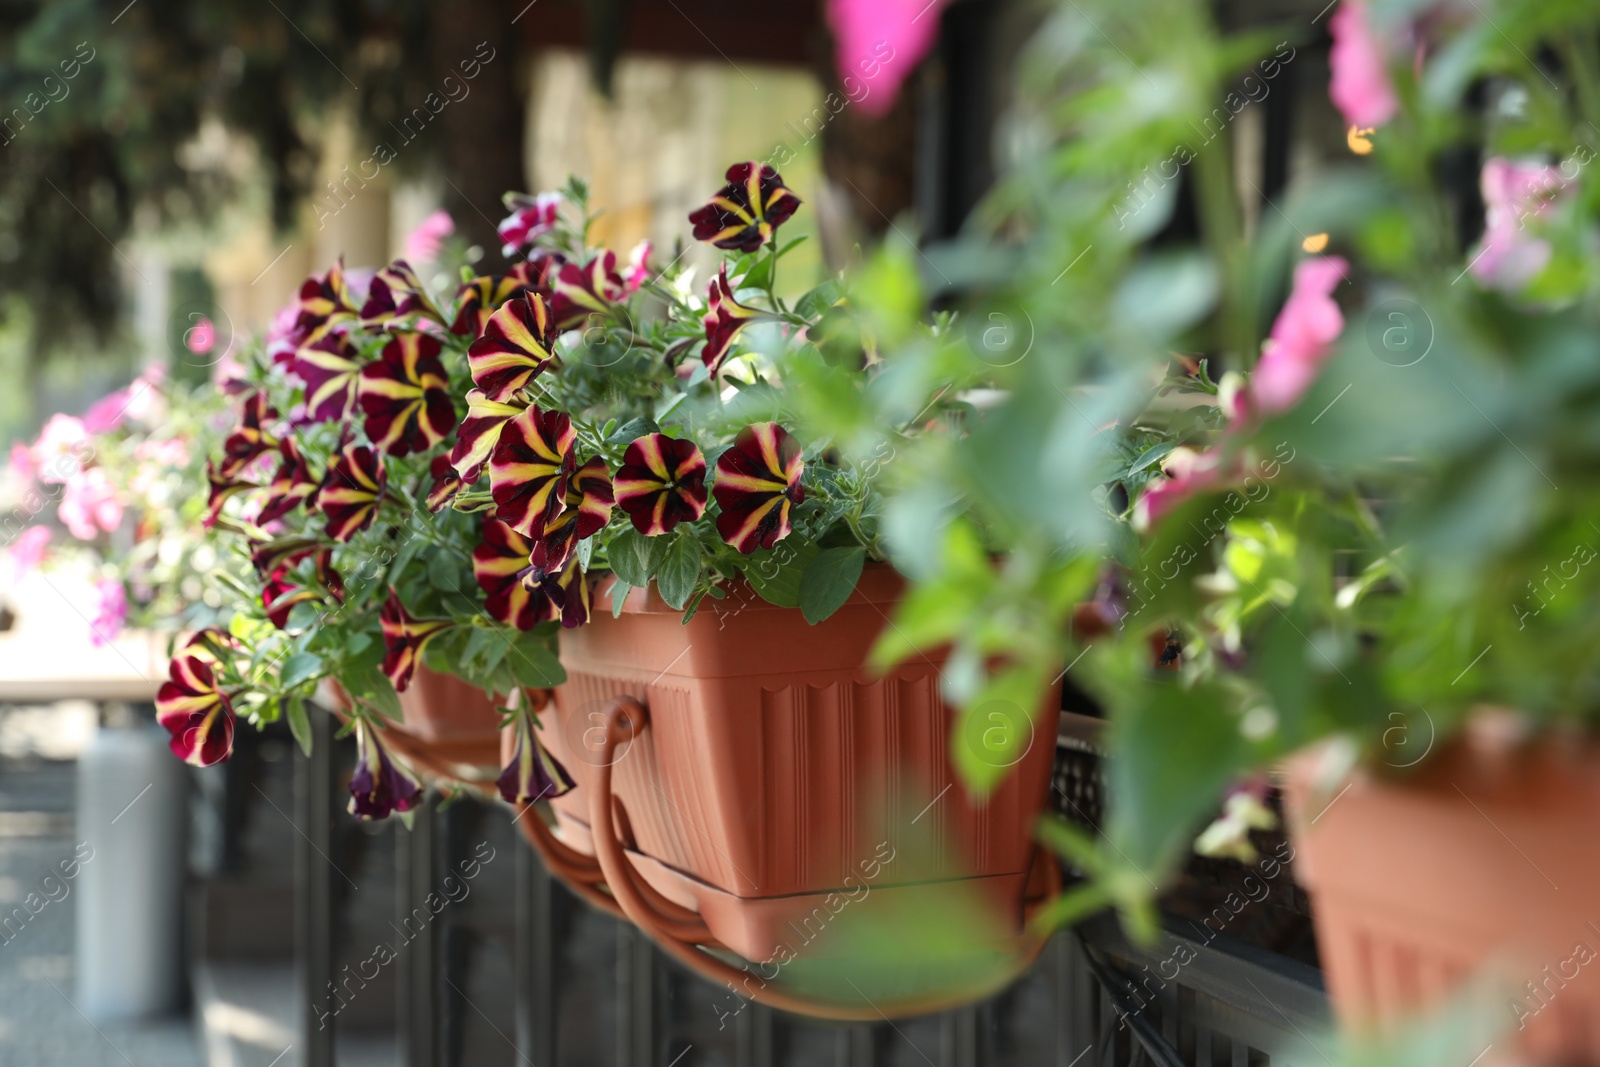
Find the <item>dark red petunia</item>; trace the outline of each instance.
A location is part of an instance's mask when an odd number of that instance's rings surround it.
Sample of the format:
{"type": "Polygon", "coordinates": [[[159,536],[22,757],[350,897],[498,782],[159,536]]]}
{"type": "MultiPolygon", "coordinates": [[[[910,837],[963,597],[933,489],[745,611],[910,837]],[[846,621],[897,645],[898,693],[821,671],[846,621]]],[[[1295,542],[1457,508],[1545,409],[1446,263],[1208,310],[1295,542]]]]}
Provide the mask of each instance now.
{"type": "Polygon", "coordinates": [[[270,432],[269,427],[278,420],[278,412],[269,406],[265,394],[257,391],[246,397],[241,406],[239,422],[223,443],[224,458],[217,471],[224,478],[231,479],[237,477],[250,463],[278,446],[280,440],[270,432]]]}
{"type": "Polygon", "coordinates": [[[479,276],[463,284],[458,291],[450,328],[453,334],[468,335],[475,339],[480,336],[493,313],[511,299],[525,294],[528,288],[526,282],[516,275],[509,274],[501,277],[479,276]]]}
{"type": "Polygon", "coordinates": [[[222,476],[215,461],[208,461],[206,468],[206,475],[209,486],[207,511],[202,524],[207,528],[212,527],[220,516],[224,503],[231,497],[250,490],[260,488],[256,483],[222,476]]]}
{"type": "Polygon", "coordinates": [[[577,543],[604,528],[609,520],[614,501],[612,481],[603,458],[594,457],[578,468],[568,481],[563,511],[547,524],[543,535],[536,542],[529,557],[529,564],[537,570],[548,572],[559,570],[564,567],[577,543]]]}
{"type": "Polygon", "coordinates": [[[708,300],[708,311],[702,320],[707,340],[700,357],[714,377],[730,352],[733,341],[744,327],[762,317],[762,312],[738,303],[734,298],[733,291],[728,281],[725,263],[710,285],[708,300]]]}
{"type": "Polygon", "coordinates": [[[703,454],[692,441],[672,438],[656,433],[639,438],[629,445],[613,483],[617,505],[627,513],[635,529],[649,537],[671,532],[680,522],[697,520],[705,511],[708,497],[705,484],[706,464],[703,454]]]}
{"type": "MultiPolygon", "coordinates": [[[[321,603],[329,598],[341,604],[345,598],[342,578],[332,566],[331,549],[311,541],[311,546],[290,551],[277,551],[270,556],[273,569],[265,575],[263,582],[262,603],[270,621],[280,629],[286,629],[292,608],[298,603],[321,603]],[[313,576],[309,582],[297,575],[293,569],[296,562],[314,554],[313,576]]],[[[264,561],[260,549],[252,557],[259,571],[264,561]]]]}
{"type": "Polygon", "coordinates": [[[770,548],[791,532],[791,508],[805,499],[801,478],[804,468],[801,449],[791,436],[774,422],[747,426],[738,434],[732,447],[718,458],[713,494],[720,508],[716,526],[724,541],[742,553],[748,554],[759,548],[770,548]]]}
{"type": "Polygon", "coordinates": [[[500,519],[523,535],[535,539],[541,538],[548,522],[560,513],[566,500],[567,482],[576,466],[573,448],[576,434],[566,413],[532,407],[504,424],[488,464],[492,496],[500,519]]]}
{"type": "Polygon", "coordinates": [[[547,304],[539,294],[533,293],[510,301],[491,315],[480,337],[471,345],[468,355],[469,368],[474,382],[491,401],[504,402],[551,364],[554,338],[547,304]]]}
{"type": "Polygon", "coordinates": [[[368,297],[360,311],[360,324],[363,329],[376,331],[394,327],[414,327],[421,318],[443,325],[443,317],[428,296],[420,280],[407,262],[402,259],[393,262],[377,272],[371,284],[368,297]]]}
{"type": "Polygon", "coordinates": [[[344,334],[330,334],[315,342],[299,349],[295,356],[294,372],[304,381],[306,417],[312,422],[346,421],[353,413],[362,366],[355,347],[344,334]]]}
{"type": "Polygon", "coordinates": [[[430,464],[430,474],[433,480],[424,504],[431,513],[438,513],[448,506],[463,489],[463,480],[451,464],[449,456],[444,454],[434,457],[430,464]]]}
{"type": "Polygon", "coordinates": [[[358,760],[349,784],[351,798],[347,806],[350,813],[364,819],[384,819],[394,812],[408,812],[420,802],[424,792],[420,782],[410,771],[398,764],[380,739],[379,731],[364,718],[358,718],[356,725],[358,760]]]}
{"type": "Polygon", "coordinates": [[[606,314],[614,303],[626,297],[628,290],[616,267],[616,255],[607,249],[598,254],[585,266],[568,263],[561,265],[552,286],[551,317],[559,329],[568,329],[585,321],[591,314],[606,314]]]}
{"type": "Polygon", "coordinates": [[[539,742],[532,728],[531,715],[524,710],[517,715],[514,728],[516,741],[511,759],[497,780],[497,786],[503,799],[514,805],[526,805],[560,796],[574,788],[576,784],[565,769],[539,742]]]}
{"type": "Polygon", "coordinates": [[[528,409],[525,403],[504,403],[491,400],[480,390],[473,389],[467,392],[467,413],[458,430],[456,442],[449,456],[450,462],[456,469],[464,485],[475,484],[499,439],[503,424],[528,409]]]}
{"type": "Polygon", "coordinates": [[[550,604],[550,617],[555,618],[558,611],[563,628],[575,628],[588,624],[591,616],[591,590],[588,580],[582,571],[578,558],[574,554],[559,574],[540,576],[534,567],[524,574],[522,581],[532,589],[535,600],[542,599],[550,604]]]}
{"type": "Polygon", "coordinates": [[[486,594],[485,610],[495,619],[524,631],[530,630],[540,623],[558,618],[559,608],[553,607],[547,598],[536,599],[520,579],[528,567],[533,544],[501,521],[485,517],[483,524],[482,539],[473,551],[473,569],[476,580],[486,594]]]}
{"type": "Polygon", "coordinates": [[[302,603],[316,603],[321,601],[322,595],[315,589],[300,583],[288,567],[281,567],[264,582],[261,597],[263,607],[271,623],[280,630],[287,628],[289,617],[295,605],[302,603]]]}
{"type": "Polygon", "coordinates": [[[441,348],[439,341],[424,334],[404,333],[388,341],[380,359],[362,368],[359,390],[360,405],[366,417],[363,429],[375,446],[396,457],[426,451],[441,442],[456,426],[457,416],[449,390],[449,382],[439,355],[441,348]]]}
{"type": "Polygon", "coordinates": [[[267,488],[267,498],[256,520],[262,526],[283,517],[309,498],[318,489],[318,483],[312,478],[310,469],[293,438],[284,438],[277,447],[282,459],[277,471],[267,488]]]}
{"type": "Polygon", "coordinates": [[[234,712],[229,694],[219,688],[216,676],[217,658],[212,646],[215,641],[226,642],[229,638],[217,631],[201,631],[173,659],[169,667],[169,680],[161,686],[156,699],[157,720],[171,735],[169,747],[180,759],[197,766],[208,766],[226,759],[232,752],[234,729],[234,712]]]}
{"type": "Polygon", "coordinates": [[[386,489],[387,475],[381,456],[368,447],[351,445],[346,447],[331,463],[316,498],[316,506],[327,518],[326,533],[333,539],[344,542],[373,523],[386,489]]]}
{"type": "Polygon", "coordinates": [[[802,202],[783,184],[780,174],[773,168],[753,161],[735,164],[726,171],[727,185],[707,204],[690,214],[689,220],[694,226],[693,236],[698,240],[711,242],[718,248],[752,252],[771,239],[775,229],[793,215],[802,202]]]}
{"type": "Polygon", "coordinates": [[[382,668],[398,692],[405,691],[427,644],[436,637],[458,624],[449,619],[415,619],[406,612],[395,590],[391,585],[388,599],[380,613],[380,621],[385,647],[382,668]]]}
{"type": "Polygon", "coordinates": [[[302,285],[297,298],[298,312],[294,331],[302,345],[314,344],[326,336],[354,324],[359,317],[357,302],[346,280],[342,256],[325,274],[308,278],[302,285]]]}
{"type": "Polygon", "coordinates": [[[512,213],[498,224],[497,229],[503,242],[502,252],[508,259],[529,250],[538,239],[553,230],[558,221],[560,208],[564,199],[558,192],[546,192],[533,196],[515,193],[507,193],[503,198],[504,206],[512,213]]]}

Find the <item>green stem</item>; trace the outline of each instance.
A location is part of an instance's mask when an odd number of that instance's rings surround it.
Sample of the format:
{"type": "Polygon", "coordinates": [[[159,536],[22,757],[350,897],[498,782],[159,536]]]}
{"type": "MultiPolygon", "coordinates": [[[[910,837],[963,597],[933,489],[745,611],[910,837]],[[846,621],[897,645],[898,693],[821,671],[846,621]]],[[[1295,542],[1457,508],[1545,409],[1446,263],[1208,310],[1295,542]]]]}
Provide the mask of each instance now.
{"type": "Polygon", "coordinates": [[[1254,318],[1247,300],[1247,266],[1240,214],[1232,179],[1230,159],[1231,144],[1226,134],[1208,151],[1202,148],[1195,161],[1200,214],[1207,242],[1223,274],[1222,347],[1235,351],[1241,367],[1253,367],[1258,355],[1258,339],[1255,333],[1254,318]]]}

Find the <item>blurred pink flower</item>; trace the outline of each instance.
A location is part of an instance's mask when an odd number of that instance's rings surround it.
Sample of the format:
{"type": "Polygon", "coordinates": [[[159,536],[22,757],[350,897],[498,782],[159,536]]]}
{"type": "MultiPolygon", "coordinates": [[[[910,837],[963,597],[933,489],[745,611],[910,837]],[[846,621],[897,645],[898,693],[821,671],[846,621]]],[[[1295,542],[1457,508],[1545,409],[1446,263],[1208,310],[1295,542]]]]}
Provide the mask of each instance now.
{"type": "Polygon", "coordinates": [[[1376,128],[1388,122],[1398,110],[1398,100],[1388,74],[1382,42],[1374,32],[1364,0],[1342,0],[1339,9],[1328,23],[1333,42],[1329,57],[1331,76],[1328,94],[1348,125],[1365,128],[1376,128]]]}
{"type": "Polygon", "coordinates": [[[630,253],[629,264],[623,273],[624,284],[628,292],[636,292],[648,279],[651,272],[649,261],[653,248],[652,243],[648,240],[642,240],[630,253]]]}
{"type": "Polygon", "coordinates": [[[88,434],[81,418],[56,413],[47,421],[31,451],[40,482],[61,483],[76,475],[92,451],[88,444],[88,434]]]}
{"type": "Polygon", "coordinates": [[[15,442],[11,448],[8,467],[11,477],[17,481],[21,490],[25,492],[33,486],[37,473],[37,466],[32,452],[29,447],[21,442],[15,442]]]}
{"type": "Polygon", "coordinates": [[[1485,161],[1481,174],[1481,191],[1486,208],[1485,230],[1469,266],[1473,275],[1483,285],[1509,291],[1520,290],[1545,268],[1553,254],[1549,242],[1527,231],[1526,219],[1546,214],[1558,192],[1565,192],[1565,184],[1557,168],[1535,163],[1516,163],[1498,156],[1485,161]]]}
{"type": "Polygon", "coordinates": [[[297,301],[284,306],[273,317],[266,331],[265,342],[266,354],[273,363],[292,367],[295,353],[304,335],[298,328],[300,309],[297,301]]]}
{"type": "Polygon", "coordinates": [[[116,579],[101,579],[96,584],[98,602],[95,615],[90,624],[92,645],[99,647],[109,643],[121,634],[125,624],[128,608],[124,587],[121,581],[116,579]]]}
{"type": "Polygon", "coordinates": [[[1221,466],[1220,446],[1203,452],[1187,447],[1178,447],[1168,455],[1162,465],[1166,479],[1150,485],[1139,498],[1135,505],[1133,524],[1136,530],[1146,530],[1189,497],[1219,487],[1225,479],[1221,466]]]}
{"type": "Polygon", "coordinates": [[[183,337],[185,346],[192,353],[201,355],[209,353],[216,343],[216,331],[214,323],[208,317],[200,316],[192,327],[185,332],[183,337]]]}
{"type": "Polygon", "coordinates": [[[414,263],[428,263],[433,261],[441,249],[443,240],[455,231],[455,225],[449,213],[443,210],[436,210],[423,219],[411,232],[405,240],[401,258],[414,263]]]}
{"type": "Polygon", "coordinates": [[[7,551],[12,574],[12,584],[18,582],[42,563],[52,536],[50,528],[40,525],[33,525],[24,530],[11,545],[7,551]]]}
{"type": "Polygon", "coordinates": [[[941,9],[948,0],[827,0],[827,15],[836,43],[836,66],[840,79],[850,79],[845,85],[866,85],[869,90],[859,97],[851,96],[869,116],[882,116],[890,109],[899,86],[927,52],[938,35],[941,9]]]}
{"type": "Polygon", "coordinates": [[[101,434],[116,429],[124,421],[130,397],[130,389],[121,389],[108,394],[90,406],[81,419],[84,429],[90,434],[101,434]]]}
{"type": "Polygon", "coordinates": [[[74,537],[86,541],[94,539],[101,530],[108,532],[115,530],[122,521],[123,507],[104,471],[99,468],[93,468],[68,480],[57,515],[74,537]]]}
{"type": "Polygon", "coordinates": [[[1247,414],[1277,414],[1292,408],[1314,381],[1344,326],[1343,316],[1331,294],[1349,268],[1343,257],[1329,256],[1306,259],[1296,267],[1293,288],[1277,318],[1250,381],[1248,399],[1242,407],[1247,414]]]}

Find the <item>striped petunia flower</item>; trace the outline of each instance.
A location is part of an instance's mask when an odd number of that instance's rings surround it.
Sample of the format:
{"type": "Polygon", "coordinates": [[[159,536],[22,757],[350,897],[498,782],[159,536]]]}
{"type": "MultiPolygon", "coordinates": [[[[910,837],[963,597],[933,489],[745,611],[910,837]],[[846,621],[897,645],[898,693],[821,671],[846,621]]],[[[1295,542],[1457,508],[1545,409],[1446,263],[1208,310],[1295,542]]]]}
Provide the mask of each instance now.
{"type": "Polygon", "coordinates": [[[497,443],[504,424],[527,409],[527,404],[518,402],[507,403],[490,400],[482,390],[473,389],[467,392],[467,414],[458,428],[456,443],[448,457],[466,486],[476,482],[497,443]]]}
{"type": "Polygon", "coordinates": [[[317,492],[318,484],[311,474],[310,469],[293,438],[284,438],[277,447],[281,457],[277,471],[267,487],[267,498],[255,521],[263,525],[284,517],[317,492]]]}
{"type": "Polygon", "coordinates": [[[563,766],[539,742],[533,730],[531,714],[524,710],[517,714],[514,726],[516,741],[512,758],[496,781],[501,797],[507,802],[520,807],[542,800],[549,800],[569,792],[576,784],[563,766]]]}
{"type": "Polygon", "coordinates": [[[278,412],[269,405],[264,393],[257,391],[247,396],[241,405],[239,422],[224,441],[223,448],[224,458],[218,469],[221,476],[230,479],[239,476],[254,460],[278,447],[279,439],[271,433],[269,427],[278,420],[278,412]]]}
{"type": "Polygon", "coordinates": [[[616,270],[616,254],[606,249],[581,267],[571,262],[561,265],[552,285],[551,316],[559,329],[568,329],[581,323],[592,314],[606,314],[616,302],[624,298],[628,291],[622,277],[616,270]]]}
{"type": "Polygon", "coordinates": [[[287,629],[290,614],[296,605],[302,603],[314,603],[322,601],[322,594],[317,590],[300,582],[291,570],[286,565],[271,574],[263,584],[261,599],[263,608],[272,624],[280,630],[287,629]]]}
{"type": "MultiPolygon", "coordinates": [[[[343,579],[333,567],[331,549],[313,542],[311,547],[273,554],[273,570],[264,573],[262,603],[270,621],[279,629],[286,629],[291,611],[298,603],[321,603],[329,599],[342,604],[344,599],[343,579]],[[294,565],[309,556],[313,558],[313,569],[309,581],[295,572],[294,565]]],[[[253,557],[259,570],[262,563],[259,550],[253,557]]]]}
{"type": "Polygon", "coordinates": [[[332,333],[339,332],[358,321],[359,313],[355,298],[347,284],[342,256],[325,274],[308,278],[302,285],[297,298],[297,315],[294,332],[301,345],[313,344],[332,333]]]}
{"type": "Polygon", "coordinates": [[[778,171],[764,164],[753,161],[733,164],[726,172],[727,183],[712,200],[689,215],[695,239],[710,242],[719,248],[752,252],[771,239],[776,228],[792,216],[802,202],[784,184],[778,171]]]}
{"type": "Polygon", "coordinates": [[[423,795],[421,783],[411,772],[396,762],[392,754],[381,740],[379,730],[364,717],[356,720],[358,759],[349,784],[351,798],[347,806],[350,813],[364,819],[383,819],[395,812],[407,812],[419,803],[423,795]]]}
{"type": "Polygon", "coordinates": [[[534,539],[542,537],[549,521],[559,515],[565,504],[567,484],[576,465],[573,450],[576,433],[567,414],[533,406],[504,424],[488,464],[491,492],[500,519],[521,534],[534,539]]]}
{"type": "Polygon", "coordinates": [[[374,331],[398,327],[414,327],[422,318],[443,325],[443,317],[431,300],[412,267],[402,258],[377,271],[372,281],[367,299],[360,312],[360,327],[374,331]]]}
{"type": "Polygon", "coordinates": [[[702,321],[705,332],[706,342],[700,357],[714,377],[730,352],[733,341],[744,327],[764,315],[757,310],[736,302],[723,264],[717,277],[712,280],[708,296],[708,310],[702,321]]]}
{"type": "Polygon", "coordinates": [[[458,624],[449,619],[415,619],[407,613],[395,589],[391,585],[388,599],[380,612],[380,621],[385,647],[382,668],[398,692],[405,691],[427,644],[434,638],[458,624]]]}
{"type": "Polygon", "coordinates": [[[521,278],[511,273],[500,277],[480,276],[462,284],[458,291],[450,328],[453,334],[470,336],[475,339],[480,336],[493,313],[510,300],[527,292],[527,283],[521,278]]]}
{"type": "Polygon", "coordinates": [[[805,499],[801,479],[804,467],[801,448],[784,429],[771,422],[748,426],[738,434],[732,447],[718,458],[713,493],[720,509],[716,527],[725,542],[746,555],[760,548],[771,548],[791,532],[791,509],[805,499]]]}
{"type": "Polygon", "coordinates": [[[535,566],[525,567],[519,581],[530,594],[533,611],[542,619],[552,620],[559,618],[564,628],[574,628],[587,624],[591,615],[591,590],[577,557],[574,553],[559,572],[547,571],[535,566]]]}
{"type": "Polygon", "coordinates": [[[542,622],[551,621],[558,617],[559,608],[554,608],[547,598],[537,598],[521,581],[522,574],[528,569],[532,543],[503,522],[487,517],[483,521],[482,538],[472,554],[475,579],[486,594],[485,610],[494,618],[525,632],[542,622]]]}
{"type": "Polygon", "coordinates": [[[503,242],[502,252],[508,258],[529,251],[538,239],[552,231],[558,222],[560,208],[565,200],[559,192],[546,192],[533,196],[517,193],[507,193],[503,198],[504,206],[512,213],[498,224],[497,229],[503,242]]]}
{"type": "Polygon", "coordinates": [[[354,410],[362,367],[355,346],[343,334],[332,334],[299,349],[295,356],[294,372],[305,384],[305,401],[306,417],[310,422],[346,421],[354,410]]]}
{"type": "Polygon", "coordinates": [[[452,466],[448,455],[442,454],[433,458],[430,464],[430,474],[433,480],[425,500],[425,505],[431,513],[438,513],[448,506],[462,490],[463,482],[456,469],[452,466]]]}
{"type": "Polygon", "coordinates": [[[509,301],[490,316],[481,335],[469,348],[468,361],[473,381],[491,401],[505,402],[545,369],[552,361],[552,345],[554,340],[548,307],[543,297],[535,292],[509,301]]]}
{"type": "Polygon", "coordinates": [[[208,630],[197,635],[170,661],[168,681],[159,688],[156,701],[157,720],[171,735],[169,746],[174,754],[187,763],[198,766],[209,766],[228,758],[232,751],[234,732],[234,712],[230,695],[219,687],[216,674],[217,658],[214,646],[231,640],[220,631],[208,630]]]}
{"type": "Polygon", "coordinates": [[[220,517],[222,508],[227,499],[244,492],[260,488],[256,483],[223,476],[215,460],[209,460],[206,467],[206,475],[209,486],[209,494],[206,514],[202,524],[207,528],[212,527],[220,517]]]}
{"type": "Polygon", "coordinates": [[[563,511],[547,523],[543,536],[536,541],[529,557],[529,564],[536,569],[547,572],[557,571],[564,567],[577,543],[604,528],[608,523],[614,503],[614,494],[612,480],[603,459],[595,457],[578,467],[568,481],[563,511]]]}
{"type": "Polygon", "coordinates": [[[441,344],[431,336],[409,332],[391,338],[378,360],[362,368],[358,399],[365,417],[364,430],[374,445],[397,457],[427,450],[441,442],[456,426],[457,416],[449,390],[448,378],[439,357],[441,344]]]}
{"type": "Polygon", "coordinates": [[[616,504],[627,513],[635,529],[646,536],[655,536],[671,532],[680,522],[697,520],[706,510],[708,496],[705,484],[706,464],[703,454],[692,441],[655,433],[637,439],[628,446],[613,482],[616,504]]]}
{"type": "Polygon", "coordinates": [[[326,535],[343,543],[372,524],[387,487],[387,473],[381,456],[366,446],[349,445],[331,462],[314,504],[327,518],[326,535]]]}

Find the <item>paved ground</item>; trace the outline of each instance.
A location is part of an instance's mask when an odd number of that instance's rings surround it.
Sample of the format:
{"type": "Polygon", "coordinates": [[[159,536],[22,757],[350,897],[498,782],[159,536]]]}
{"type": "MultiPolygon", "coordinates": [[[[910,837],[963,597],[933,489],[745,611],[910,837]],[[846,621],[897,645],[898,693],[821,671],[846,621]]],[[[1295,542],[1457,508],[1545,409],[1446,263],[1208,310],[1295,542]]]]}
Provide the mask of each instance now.
{"type": "MultiPolygon", "coordinates": [[[[200,1067],[201,1059],[193,1025],[187,1016],[145,1025],[108,1024],[95,1027],[74,1007],[74,900],[70,896],[47,904],[21,928],[0,930],[0,1067],[200,1067]]],[[[0,736],[7,736],[6,754],[0,757],[0,916],[8,916],[59,862],[73,855],[72,810],[75,764],[68,760],[36,758],[14,729],[18,712],[0,707],[0,736]]]]}

